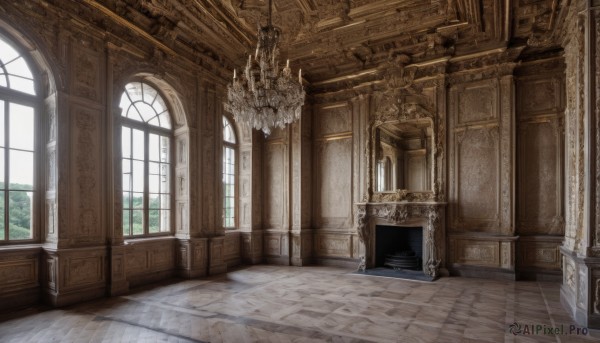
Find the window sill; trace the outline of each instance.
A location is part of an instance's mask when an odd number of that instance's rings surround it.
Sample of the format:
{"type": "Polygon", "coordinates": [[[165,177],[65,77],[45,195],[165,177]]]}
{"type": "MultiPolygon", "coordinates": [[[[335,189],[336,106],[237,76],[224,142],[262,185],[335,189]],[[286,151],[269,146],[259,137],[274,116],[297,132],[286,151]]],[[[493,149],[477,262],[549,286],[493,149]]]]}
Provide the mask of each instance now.
{"type": "Polygon", "coordinates": [[[172,241],[176,240],[176,237],[172,236],[157,236],[155,237],[139,237],[127,239],[125,239],[125,245],[132,245],[145,243],[149,243],[167,241],[172,241]]]}
{"type": "Polygon", "coordinates": [[[0,253],[26,252],[34,252],[41,251],[43,246],[42,244],[36,243],[26,244],[20,243],[22,244],[8,245],[4,245],[0,246],[0,253]]]}

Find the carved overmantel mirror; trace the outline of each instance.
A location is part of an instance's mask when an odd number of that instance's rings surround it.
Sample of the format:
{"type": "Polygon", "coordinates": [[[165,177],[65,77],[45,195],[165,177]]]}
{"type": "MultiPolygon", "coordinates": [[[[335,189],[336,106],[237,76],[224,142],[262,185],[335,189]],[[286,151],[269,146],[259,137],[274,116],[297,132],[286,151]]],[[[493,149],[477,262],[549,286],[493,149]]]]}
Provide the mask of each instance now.
{"type": "Polygon", "coordinates": [[[437,170],[441,163],[439,136],[439,128],[433,111],[426,105],[416,102],[398,102],[390,104],[382,103],[369,125],[368,160],[369,160],[368,197],[367,202],[422,201],[443,201],[443,196],[440,192],[441,186],[440,172],[437,170]]]}

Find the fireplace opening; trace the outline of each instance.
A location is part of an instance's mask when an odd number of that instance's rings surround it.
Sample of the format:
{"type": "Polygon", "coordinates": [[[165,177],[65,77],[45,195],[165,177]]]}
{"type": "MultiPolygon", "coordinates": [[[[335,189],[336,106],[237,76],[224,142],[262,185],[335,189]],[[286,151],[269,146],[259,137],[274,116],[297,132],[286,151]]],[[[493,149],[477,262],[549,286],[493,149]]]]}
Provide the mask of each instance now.
{"type": "Polygon", "coordinates": [[[410,227],[382,226],[378,225],[376,228],[375,267],[382,267],[397,270],[422,270],[423,246],[423,231],[421,227],[410,227]]]}

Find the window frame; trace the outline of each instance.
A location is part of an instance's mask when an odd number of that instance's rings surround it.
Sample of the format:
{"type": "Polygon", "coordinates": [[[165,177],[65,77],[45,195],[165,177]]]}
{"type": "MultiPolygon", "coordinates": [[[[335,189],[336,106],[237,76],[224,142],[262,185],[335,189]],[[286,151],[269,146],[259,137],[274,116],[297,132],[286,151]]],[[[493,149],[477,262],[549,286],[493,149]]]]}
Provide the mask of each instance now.
{"type": "MultiPolygon", "coordinates": [[[[171,128],[169,129],[150,124],[146,122],[125,117],[121,114],[127,109],[120,108],[118,124],[119,124],[119,140],[122,142],[123,128],[128,128],[142,131],[144,135],[144,171],[143,230],[143,234],[134,234],[130,225],[129,230],[130,234],[126,234],[124,230],[125,206],[124,200],[122,201],[120,211],[122,212],[120,229],[123,233],[124,240],[128,240],[157,237],[172,236],[175,230],[175,179],[175,141],[174,117],[172,114],[172,106],[165,100],[167,99],[160,88],[151,83],[146,80],[135,79],[126,82],[122,88],[121,96],[119,102],[126,93],[126,86],[132,83],[140,83],[153,89],[162,99],[165,105],[171,124],[171,128]],[[167,137],[169,141],[168,157],[169,173],[169,179],[168,183],[169,191],[169,217],[168,224],[169,228],[167,231],[149,232],[149,188],[149,165],[151,161],[149,159],[149,138],[150,134],[155,134],[161,136],[167,137]]],[[[120,164],[121,192],[120,196],[122,200],[125,191],[123,188],[123,164],[124,160],[122,143],[119,150],[120,164]]],[[[131,207],[128,211],[132,211],[131,207]]]]}
{"type": "Polygon", "coordinates": [[[222,143],[221,174],[222,180],[225,172],[224,168],[225,160],[225,148],[232,148],[235,161],[234,170],[234,192],[233,197],[234,207],[234,226],[225,226],[225,183],[222,181],[222,200],[221,213],[222,211],[221,221],[222,227],[226,230],[235,230],[239,228],[239,168],[240,163],[239,154],[239,135],[235,126],[233,119],[223,113],[221,122],[222,124],[222,143]],[[227,120],[234,136],[235,143],[233,143],[226,141],[223,134],[225,129],[225,125],[223,125],[223,120],[227,120]]]}
{"type": "MultiPolygon", "coordinates": [[[[44,164],[45,138],[44,125],[47,119],[43,117],[44,96],[41,86],[41,80],[42,76],[37,65],[30,54],[18,44],[16,40],[6,35],[0,29],[0,39],[15,50],[24,60],[33,77],[33,89],[35,94],[30,94],[4,86],[0,86],[0,101],[3,101],[4,111],[4,124],[9,124],[9,107],[10,103],[33,108],[33,172],[33,177],[30,226],[31,238],[23,239],[9,239],[10,233],[10,219],[8,201],[10,188],[5,188],[4,200],[5,204],[4,215],[4,229],[1,233],[0,246],[7,246],[39,243],[42,238],[42,218],[43,202],[45,191],[45,185],[44,174],[47,168],[41,168],[44,164]]],[[[4,176],[10,186],[9,161],[9,154],[4,154],[4,176]]],[[[7,143],[10,137],[9,125],[5,125],[5,140],[3,149],[12,150],[7,143]]]]}

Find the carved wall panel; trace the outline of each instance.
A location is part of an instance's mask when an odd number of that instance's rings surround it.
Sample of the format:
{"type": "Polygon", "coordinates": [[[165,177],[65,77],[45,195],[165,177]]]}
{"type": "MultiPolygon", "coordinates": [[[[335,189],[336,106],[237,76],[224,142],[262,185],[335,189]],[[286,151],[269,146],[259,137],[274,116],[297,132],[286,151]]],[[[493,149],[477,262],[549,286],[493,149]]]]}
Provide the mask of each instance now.
{"type": "Polygon", "coordinates": [[[269,256],[280,256],[283,254],[282,243],[282,238],[280,234],[274,233],[265,233],[264,242],[265,254],[269,256]]]}
{"type": "Polygon", "coordinates": [[[206,265],[206,255],[207,257],[206,249],[207,251],[206,241],[203,241],[199,242],[195,242],[191,244],[191,248],[193,249],[193,252],[191,260],[193,264],[193,267],[200,268],[206,265]]]}
{"type": "Polygon", "coordinates": [[[128,278],[138,278],[142,276],[163,271],[174,270],[176,260],[175,241],[171,238],[166,238],[163,240],[147,242],[141,241],[136,241],[132,244],[126,245],[126,274],[128,278]]]}
{"type": "Polygon", "coordinates": [[[40,286],[39,285],[39,263],[38,256],[30,256],[20,257],[16,258],[4,259],[0,259],[0,295],[16,290],[40,286]]]}
{"type": "Polygon", "coordinates": [[[74,104],[71,108],[71,130],[73,142],[70,148],[74,161],[71,165],[70,179],[73,183],[70,195],[71,212],[72,217],[69,235],[73,244],[98,244],[104,241],[104,233],[101,227],[101,208],[100,204],[101,198],[100,155],[101,157],[100,130],[101,110],[82,104],[74,104]]]}
{"type": "Polygon", "coordinates": [[[264,180],[265,194],[263,211],[265,218],[265,228],[280,229],[285,225],[285,221],[284,217],[285,213],[285,197],[287,193],[286,185],[287,181],[286,153],[287,149],[281,140],[266,143],[265,148],[265,167],[264,180]]]}
{"type": "Polygon", "coordinates": [[[562,214],[562,181],[561,177],[562,131],[556,118],[551,118],[519,123],[518,136],[518,163],[517,170],[518,176],[517,199],[518,208],[517,217],[517,233],[522,234],[541,234],[560,235],[564,234],[564,220],[562,214]]]}
{"type": "Polygon", "coordinates": [[[102,102],[101,83],[101,75],[102,55],[99,53],[89,48],[84,47],[76,42],[72,42],[72,56],[71,60],[73,64],[71,80],[71,88],[74,95],[93,101],[98,102],[102,102]]]}
{"type": "Polygon", "coordinates": [[[317,108],[318,115],[315,119],[314,133],[316,137],[321,137],[338,134],[349,133],[352,131],[352,112],[348,103],[346,101],[341,103],[329,104],[329,105],[317,108]]]}
{"type": "Polygon", "coordinates": [[[352,222],[352,172],[353,168],[352,157],[352,152],[353,144],[351,136],[330,140],[326,140],[317,142],[317,149],[314,162],[315,166],[315,208],[314,206],[315,223],[318,228],[346,228],[350,226],[352,222]]]}
{"type": "Polygon", "coordinates": [[[501,263],[500,256],[500,246],[498,242],[463,240],[457,240],[455,244],[453,260],[456,263],[471,265],[475,265],[495,267],[500,267],[501,263]]]}
{"type": "Polygon", "coordinates": [[[499,88],[497,80],[493,79],[458,85],[455,89],[458,98],[456,112],[458,116],[456,125],[462,125],[488,121],[497,119],[499,110],[498,91],[499,88]]]}
{"type": "Polygon", "coordinates": [[[324,233],[317,233],[315,237],[315,241],[316,255],[319,257],[343,257],[347,258],[352,257],[352,236],[348,234],[324,233]]]}
{"type": "Polygon", "coordinates": [[[561,79],[557,77],[550,78],[546,77],[543,78],[537,77],[518,81],[518,102],[517,104],[518,108],[517,112],[519,117],[540,114],[556,113],[562,110],[562,104],[561,79]]]}
{"type": "Polygon", "coordinates": [[[361,255],[360,240],[358,236],[359,235],[352,235],[351,240],[352,238],[352,253],[351,257],[355,259],[358,259],[361,255]]]}
{"type": "Polygon", "coordinates": [[[139,249],[131,249],[127,252],[126,257],[126,268],[127,274],[131,275],[140,273],[148,269],[149,265],[148,258],[148,252],[143,249],[139,249]]]}
{"type": "Polygon", "coordinates": [[[65,280],[64,285],[66,288],[77,287],[103,282],[105,278],[105,267],[104,263],[105,257],[104,255],[93,254],[97,256],[83,257],[73,257],[66,260],[65,275],[64,274],[65,280]]]}
{"type": "Polygon", "coordinates": [[[538,268],[556,270],[560,270],[561,266],[561,257],[559,247],[562,240],[548,241],[544,241],[543,239],[533,240],[526,240],[521,238],[518,244],[517,251],[517,266],[520,268],[538,268]]]}
{"type": "Polygon", "coordinates": [[[455,147],[454,169],[456,174],[454,182],[455,192],[455,202],[451,204],[452,214],[452,227],[457,229],[468,227],[473,230],[491,231],[499,226],[500,204],[499,194],[500,182],[499,176],[500,166],[498,126],[475,128],[457,131],[454,135],[455,147]]]}
{"type": "Polygon", "coordinates": [[[224,258],[228,265],[229,266],[235,265],[240,263],[241,253],[241,236],[239,232],[227,232],[225,236],[224,249],[224,258]]]}

